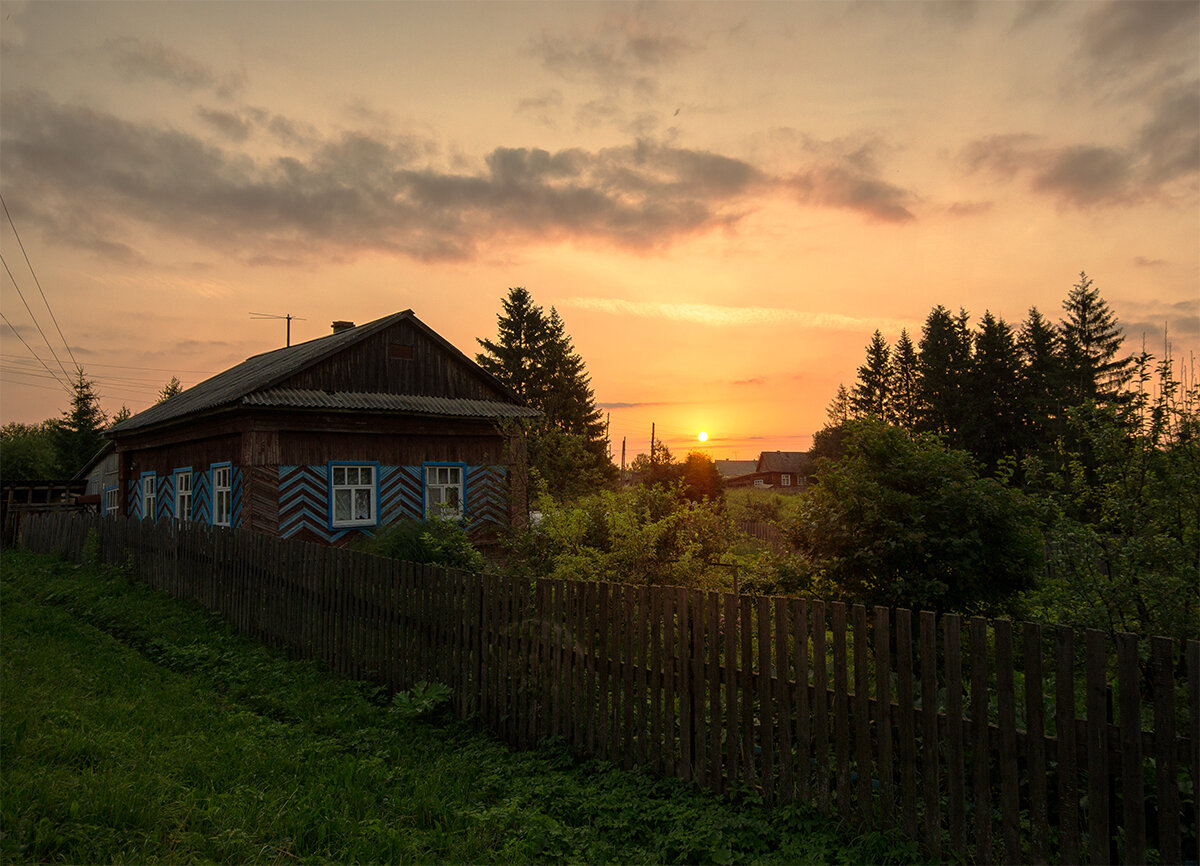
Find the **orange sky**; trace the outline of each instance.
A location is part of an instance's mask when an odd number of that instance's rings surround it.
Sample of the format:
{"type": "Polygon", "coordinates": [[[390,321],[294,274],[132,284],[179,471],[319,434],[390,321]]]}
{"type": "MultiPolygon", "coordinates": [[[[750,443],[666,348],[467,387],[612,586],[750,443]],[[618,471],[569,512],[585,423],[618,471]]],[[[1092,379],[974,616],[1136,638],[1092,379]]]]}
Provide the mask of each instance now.
{"type": "Polygon", "coordinates": [[[839,382],[851,384],[874,328],[893,341],[903,326],[915,334],[932,305],[995,313],[1018,325],[1032,304],[1056,321],[1069,288],[1086,269],[1127,329],[1129,348],[1159,349],[1166,323],[1178,356],[1200,349],[1200,3],[1171,3],[218,3],[0,3],[0,189],[33,270],[1,214],[4,274],[0,420],[38,421],[66,406],[59,368],[33,317],[66,368],[74,357],[98,383],[106,411],[145,408],[172,373],[188,385],[284,341],[284,323],[251,319],[250,312],[295,315],[293,342],[325,335],[334,318],[365,322],[407,307],[469,355],[490,335],[508,286],[525,285],[540,305],[559,309],[609,412],[616,457],[647,450],[651,423],[680,457],[706,429],[712,456],[751,459],[762,450],[804,450],[839,382]]]}

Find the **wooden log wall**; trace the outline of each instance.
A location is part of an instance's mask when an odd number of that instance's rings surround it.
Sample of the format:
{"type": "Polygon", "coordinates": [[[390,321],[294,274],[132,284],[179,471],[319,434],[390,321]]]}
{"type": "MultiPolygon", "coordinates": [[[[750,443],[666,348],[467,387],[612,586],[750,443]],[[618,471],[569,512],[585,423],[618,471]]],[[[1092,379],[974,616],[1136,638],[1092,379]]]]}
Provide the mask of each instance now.
{"type": "Polygon", "coordinates": [[[792,598],[736,596],[676,587],[534,580],[463,573],[209,526],[49,513],[31,518],[23,529],[22,546],[79,560],[87,549],[109,563],[124,564],[153,586],[218,612],[243,634],[326,662],[339,674],[405,689],[424,679],[451,685],[456,713],[481,717],[504,741],[523,749],[553,735],[581,754],[688,780],[719,793],[755,787],[767,801],[804,802],[858,826],[903,829],[932,857],[984,862],[1077,863],[1195,862],[1200,810],[1200,641],[1119,634],[1114,648],[1100,631],[889,610],[792,598]]]}

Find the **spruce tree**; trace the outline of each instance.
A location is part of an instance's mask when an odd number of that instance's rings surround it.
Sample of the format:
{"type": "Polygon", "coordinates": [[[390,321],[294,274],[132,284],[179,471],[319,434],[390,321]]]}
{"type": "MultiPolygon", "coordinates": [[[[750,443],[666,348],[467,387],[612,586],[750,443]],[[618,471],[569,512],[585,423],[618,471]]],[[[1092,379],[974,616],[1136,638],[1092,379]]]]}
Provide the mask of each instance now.
{"type": "Polygon", "coordinates": [[[971,352],[971,340],[965,311],[960,311],[959,317],[953,316],[945,307],[938,305],[928,315],[923,329],[917,365],[917,393],[920,415],[918,431],[942,434],[952,447],[962,447],[963,443],[961,431],[966,414],[965,397],[971,352]]]}
{"type": "Polygon", "coordinates": [[[1118,320],[1085,272],[1080,273],[1080,282],[1074,285],[1063,305],[1066,316],[1060,323],[1068,405],[1079,405],[1091,400],[1102,404],[1118,402],[1122,386],[1129,380],[1131,358],[1117,358],[1124,339],[1118,320]]]}
{"type": "Polygon", "coordinates": [[[1027,426],[1024,440],[1029,448],[1036,448],[1053,442],[1060,433],[1063,407],[1064,371],[1058,332],[1036,307],[1031,307],[1018,337],[1018,347],[1022,361],[1020,391],[1023,415],[1027,426]]]}
{"type": "Polygon", "coordinates": [[[601,419],[601,411],[595,404],[594,393],[582,358],[575,350],[570,336],[565,332],[565,324],[553,306],[546,322],[546,333],[541,362],[546,389],[541,398],[541,408],[548,422],[570,434],[584,436],[589,442],[603,445],[604,425],[601,419]]]}
{"type": "Polygon", "coordinates": [[[1016,453],[1024,424],[1020,395],[1021,375],[1021,361],[1013,329],[1001,318],[994,317],[990,312],[986,312],[974,337],[974,351],[970,366],[970,377],[966,394],[968,411],[964,418],[964,440],[969,450],[990,470],[995,469],[1001,458],[1016,453]]]}
{"type": "Polygon", "coordinates": [[[100,449],[104,443],[102,431],[106,424],[106,417],[100,406],[94,382],[86,377],[82,368],[77,368],[76,378],[72,383],[71,404],[56,425],[54,443],[57,468],[61,478],[72,478],[100,449]]]}
{"type": "Polygon", "coordinates": [[[542,364],[547,338],[547,321],[542,309],[535,304],[529,292],[523,287],[509,288],[509,296],[502,301],[502,312],[498,317],[498,335],[495,342],[484,338],[476,339],[485,351],[476,356],[477,363],[537,409],[545,389],[542,364]]]}
{"type": "Polygon", "coordinates": [[[164,402],[182,392],[183,388],[180,381],[176,376],[172,376],[170,380],[159,390],[157,403],[164,402]]]}
{"type": "Polygon", "coordinates": [[[852,415],[850,395],[844,384],[839,384],[836,394],[826,409],[830,424],[834,426],[840,425],[851,419],[852,415]]]}
{"type": "Polygon", "coordinates": [[[877,329],[867,347],[866,363],[858,368],[858,380],[850,394],[850,402],[851,408],[857,417],[874,417],[880,420],[889,420],[889,384],[890,348],[877,329]]]}
{"type": "Polygon", "coordinates": [[[906,329],[902,329],[900,336],[892,350],[889,378],[889,392],[891,411],[890,422],[904,430],[915,431],[920,417],[917,390],[917,365],[918,361],[916,349],[906,329]]]}

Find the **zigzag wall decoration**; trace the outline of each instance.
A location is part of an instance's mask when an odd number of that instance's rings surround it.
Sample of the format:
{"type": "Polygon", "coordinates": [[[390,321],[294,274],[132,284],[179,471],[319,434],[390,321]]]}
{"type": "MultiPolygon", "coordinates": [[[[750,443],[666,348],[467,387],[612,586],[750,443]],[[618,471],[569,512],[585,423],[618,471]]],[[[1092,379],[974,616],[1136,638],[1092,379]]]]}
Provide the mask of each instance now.
{"type": "MultiPolygon", "coordinates": [[[[334,544],[350,535],[371,530],[331,530],[329,526],[328,469],[327,465],[279,467],[279,533],[281,537],[308,536],[334,544]]],[[[379,514],[383,525],[405,519],[419,519],[423,510],[423,472],[421,466],[379,466],[379,514]]],[[[473,529],[486,522],[507,523],[506,468],[499,466],[466,467],[466,514],[469,528],[473,529]]]]}

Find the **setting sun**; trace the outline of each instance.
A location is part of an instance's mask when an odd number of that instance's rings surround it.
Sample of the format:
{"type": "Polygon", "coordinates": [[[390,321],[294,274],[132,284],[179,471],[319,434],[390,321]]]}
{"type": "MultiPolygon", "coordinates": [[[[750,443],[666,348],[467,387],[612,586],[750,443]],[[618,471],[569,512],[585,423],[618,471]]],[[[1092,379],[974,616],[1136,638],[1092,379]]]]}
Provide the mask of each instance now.
{"type": "Polygon", "coordinates": [[[700,431],[697,438],[701,442],[705,442],[708,440],[708,436],[707,432],[700,431]]]}

